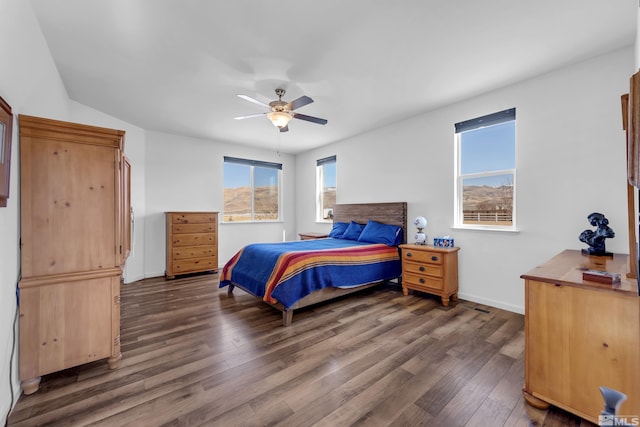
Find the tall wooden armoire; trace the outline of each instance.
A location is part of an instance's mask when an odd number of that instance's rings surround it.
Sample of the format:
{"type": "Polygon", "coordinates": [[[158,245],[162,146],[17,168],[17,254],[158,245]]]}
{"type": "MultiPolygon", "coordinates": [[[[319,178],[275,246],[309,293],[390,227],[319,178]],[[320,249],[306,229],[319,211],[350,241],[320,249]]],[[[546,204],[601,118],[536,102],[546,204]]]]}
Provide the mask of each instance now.
{"type": "Polygon", "coordinates": [[[121,359],[120,344],[120,287],[124,264],[130,250],[129,166],[123,155],[125,131],[109,129],[20,115],[21,257],[21,279],[19,283],[20,359],[19,371],[24,394],[30,394],[38,390],[41,376],[50,373],[93,361],[107,358],[110,369],[117,368],[121,359]]]}

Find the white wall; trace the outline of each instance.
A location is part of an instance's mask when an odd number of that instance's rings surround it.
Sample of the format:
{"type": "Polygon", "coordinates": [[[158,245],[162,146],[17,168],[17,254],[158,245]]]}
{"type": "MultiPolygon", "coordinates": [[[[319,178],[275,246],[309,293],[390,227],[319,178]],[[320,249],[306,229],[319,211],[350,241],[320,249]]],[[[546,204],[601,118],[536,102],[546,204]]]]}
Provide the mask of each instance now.
{"type": "Polygon", "coordinates": [[[295,158],[291,155],[262,150],[229,143],[197,139],[157,132],[147,132],[146,173],[145,262],[145,276],[149,277],[165,275],[165,211],[217,211],[223,213],[223,157],[228,156],[279,163],[283,164],[283,222],[243,224],[219,224],[219,263],[221,267],[235,252],[248,243],[282,241],[284,232],[287,240],[295,240],[295,158]]]}
{"type": "Polygon", "coordinates": [[[450,234],[461,248],[459,255],[459,297],[521,313],[524,309],[523,283],[519,276],[566,248],[580,249],[586,246],[577,239],[581,231],[592,228],[586,220],[588,213],[600,211],[608,217],[617,237],[607,241],[607,250],[628,253],[626,206],[625,140],[622,128],[620,96],[628,91],[628,82],[634,68],[634,49],[631,47],[581,63],[356,137],[299,155],[297,161],[297,215],[298,231],[327,231],[330,226],[314,223],[315,160],[336,153],[338,166],[337,203],[408,201],[409,222],[417,215],[423,215],[430,221],[426,230],[429,238],[450,234]],[[516,106],[517,205],[518,233],[457,230],[449,228],[453,225],[454,157],[454,123],[502,110],[516,106]]]}

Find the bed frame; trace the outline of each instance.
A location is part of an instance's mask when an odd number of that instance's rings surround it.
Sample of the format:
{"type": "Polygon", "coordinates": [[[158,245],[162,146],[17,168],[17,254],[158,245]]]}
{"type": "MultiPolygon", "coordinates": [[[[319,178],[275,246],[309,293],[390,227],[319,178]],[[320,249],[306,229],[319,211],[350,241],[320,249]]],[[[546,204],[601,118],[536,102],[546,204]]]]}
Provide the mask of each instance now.
{"type": "MultiPolygon", "coordinates": [[[[333,208],[333,218],[334,222],[347,222],[354,221],[365,225],[369,219],[386,224],[396,225],[402,227],[403,233],[403,243],[406,243],[407,229],[407,202],[390,202],[388,203],[346,204],[335,204],[333,208]]],[[[284,326],[290,326],[293,318],[293,311],[308,306],[340,297],[351,293],[356,292],[378,285],[383,282],[378,282],[350,288],[326,288],[316,291],[300,300],[289,309],[285,309],[283,305],[279,303],[273,304],[266,302],[268,304],[281,311],[284,326]]],[[[228,295],[232,296],[233,290],[236,286],[248,293],[254,295],[240,285],[233,283],[228,286],[228,295]]]]}

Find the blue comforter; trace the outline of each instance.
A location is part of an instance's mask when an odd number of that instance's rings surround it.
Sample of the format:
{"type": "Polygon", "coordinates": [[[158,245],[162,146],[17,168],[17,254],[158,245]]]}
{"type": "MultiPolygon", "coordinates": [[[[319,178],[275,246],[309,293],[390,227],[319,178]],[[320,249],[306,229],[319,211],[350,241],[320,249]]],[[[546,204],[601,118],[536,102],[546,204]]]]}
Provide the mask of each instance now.
{"type": "Polygon", "coordinates": [[[327,238],[276,243],[259,243],[246,246],[232,257],[223,269],[219,287],[235,284],[270,303],[280,302],[287,310],[299,300],[315,291],[328,287],[351,287],[399,277],[401,273],[400,259],[397,247],[340,239],[327,238]]]}

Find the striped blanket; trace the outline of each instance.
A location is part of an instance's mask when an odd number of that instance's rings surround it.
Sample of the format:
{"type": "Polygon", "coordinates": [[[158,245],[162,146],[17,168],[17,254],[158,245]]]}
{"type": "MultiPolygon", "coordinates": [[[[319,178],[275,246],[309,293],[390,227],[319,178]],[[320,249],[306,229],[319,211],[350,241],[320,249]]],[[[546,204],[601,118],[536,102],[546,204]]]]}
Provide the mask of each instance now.
{"type": "Polygon", "coordinates": [[[220,288],[234,283],[273,304],[279,302],[287,309],[291,308],[297,301],[317,290],[329,287],[352,287],[399,277],[401,273],[400,259],[397,248],[381,244],[366,243],[349,240],[328,238],[277,243],[261,243],[248,245],[233,256],[224,267],[220,281],[220,288]]]}

